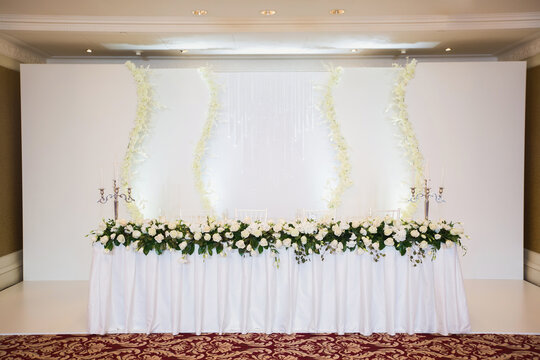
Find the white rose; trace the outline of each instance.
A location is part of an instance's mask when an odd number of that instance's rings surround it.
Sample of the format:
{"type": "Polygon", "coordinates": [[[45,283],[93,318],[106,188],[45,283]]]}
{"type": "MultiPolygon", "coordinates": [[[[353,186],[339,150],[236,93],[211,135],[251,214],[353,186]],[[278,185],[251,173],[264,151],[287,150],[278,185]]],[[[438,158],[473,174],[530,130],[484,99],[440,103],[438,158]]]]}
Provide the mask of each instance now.
{"type": "Polygon", "coordinates": [[[393,230],[391,228],[387,227],[385,227],[384,230],[384,235],[386,236],[390,236],[392,234],[393,230]]]}
{"type": "Polygon", "coordinates": [[[286,238],[283,242],[283,244],[285,247],[289,247],[291,244],[291,240],[290,238],[286,238]]]}
{"type": "Polygon", "coordinates": [[[424,242],[423,240],[420,244],[420,248],[424,249],[428,247],[428,245],[427,241],[424,240],[424,242]]]}
{"type": "Polygon", "coordinates": [[[348,222],[343,222],[340,224],[340,228],[343,230],[347,230],[351,227],[350,226],[348,222]]]}
{"type": "Polygon", "coordinates": [[[360,222],[358,221],[353,221],[352,223],[352,227],[354,228],[358,228],[360,226],[360,222]]]}
{"type": "Polygon", "coordinates": [[[212,235],[212,238],[214,242],[220,242],[222,239],[221,235],[217,233],[216,233],[212,235]]]}
{"type": "Polygon", "coordinates": [[[186,240],[185,242],[184,240],[181,244],[180,242],[179,248],[180,246],[180,250],[184,250],[186,248],[187,244],[186,240]]]}
{"type": "Polygon", "coordinates": [[[293,243],[292,246],[295,251],[299,250],[298,249],[298,244],[297,243],[293,243]]]}
{"type": "Polygon", "coordinates": [[[411,231],[410,234],[411,236],[416,238],[417,237],[421,234],[415,229],[411,231]]]}
{"type": "Polygon", "coordinates": [[[272,229],[273,229],[274,232],[278,232],[282,231],[282,226],[279,224],[275,224],[277,225],[274,225],[272,229]]]}
{"type": "Polygon", "coordinates": [[[351,236],[350,235],[350,240],[356,240],[357,238],[357,237],[353,232],[351,236]]]}
{"type": "Polygon", "coordinates": [[[262,238],[259,244],[264,247],[268,245],[268,243],[266,239],[267,238],[262,238]]]}
{"type": "Polygon", "coordinates": [[[128,222],[126,221],[128,220],[122,219],[121,219],[117,221],[116,224],[124,227],[126,226],[128,222]]]}
{"type": "Polygon", "coordinates": [[[97,240],[97,236],[93,235],[95,236],[92,236],[91,240],[93,241],[91,242],[96,242],[97,240]]]}
{"type": "Polygon", "coordinates": [[[211,230],[209,225],[204,225],[202,229],[203,232],[209,232],[211,230]]]}
{"type": "Polygon", "coordinates": [[[306,236],[302,236],[301,239],[302,246],[303,244],[304,246],[307,242],[307,240],[306,236]]]}
{"type": "Polygon", "coordinates": [[[109,237],[105,235],[100,238],[100,242],[103,244],[106,244],[109,239],[109,237]]]}
{"type": "Polygon", "coordinates": [[[273,234],[274,238],[279,239],[281,237],[281,233],[275,233],[273,234]]]}
{"type": "Polygon", "coordinates": [[[178,232],[176,230],[172,230],[170,233],[170,237],[174,239],[176,239],[178,235],[178,232]]]}
{"type": "Polygon", "coordinates": [[[218,226],[217,232],[220,233],[224,231],[224,228],[220,226],[219,228],[218,226]]]}
{"type": "Polygon", "coordinates": [[[211,240],[212,236],[210,234],[206,233],[204,236],[204,240],[207,241],[211,240]]]}
{"type": "Polygon", "coordinates": [[[123,234],[119,234],[121,235],[118,235],[117,239],[120,244],[124,244],[125,242],[125,238],[123,234]]]}
{"type": "Polygon", "coordinates": [[[318,249],[320,249],[321,244],[320,246],[320,244],[315,244],[315,248],[318,249]]]}
{"type": "Polygon", "coordinates": [[[142,235],[140,231],[139,230],[135,230],[132,234],[133,238],[137,239],[140,238],[141,234],[142,235]]]}
{"type": "Polygon", "coordinates": [[[446,246],[450,248],[451,247],[455,244],[450,240],[447,240],[446,242],[446,246]]]}
{"type": "Polygon", "coordinates": [[[114,234],[111,234],[110,238],[113,239],[117,238],[116,237],[116,233],[112,233],[114,234]]]}
{"type": "Polygon", "coordinates": [[[377,242],[375,243],[374,244],[373,242],[372,247],[377,250],[379,249],[379,243],[377,242]]]}
{"type": "Polygon", "coordinates": [[[434,238],[435,236],[435,239],[439,240],[441,237],[441,235],[439,234],[435,234],[434,238]]]}
{"type": "Polygon", "coordinates": [[[154,239],[159,243],[161,243],[164,238],[163,234],[158,234],[154,239]]]}
{"type": "Polygon", "coordinates": [[[242,231],[241,234],[242,238],[244,238],[244,239],[248,237],[249,237],[250,234],[248,230],[246,229],[242,231]]]}
{"type": "Polygon", "coordinates": [[[333,240],[330,244],[331,247],[335,249],[336,249],[338,245],[338,241],[337,240],[333,240]]]}
{"type": "Polygon", "coordinates": [[[387,238],[384,242],[385,245],[388,246],[394,246],[394,242],[393,238],[389,238],[391,237],[387,238]]]}
{"type": "Polygon", "coordinates": [[[340,251],[344,250],[343,249],[343,245],[340,241],[337,246],[337,250],[340,251]]]}
{"type": "Polygon", "coordinates": [[[308,254],[312,254],[313,252],[314,251],[310,248],[309,250],[308,248],[308,254]]]}
{"type": "Polygon", "coordinates": [[[352,240],[349,240],[347,243],[347,247],[352,248],[354,248],[356,246],[356,242],[352,240]]]}
{"type": "Polygon", "coordinates": [[[367,237],[363,237],[362,240],[365,246],[367,246],[371,245],[372,241],[371,239],[367,237]]]}
{"type": "Polygon", "coordinates": [[[240,240],[236,242],[236,244],[237,248],[241,249],[245,248],[245,244],[243,240],[240,240]]]}
{"type": "Polygon", "coordinates": [[[424,225],[420,227],[419,230],[421,233],[425,233],[427,231],[427,227],[424,225]]]}
{"type": "Polygon", "coordinates": [[[184,233],[179,231],[177,233],[177,238],[180,239],[184,237],[184,233]]]}
{"type": "Polygon", "coordinates": [[[238,231],[240,227],[238,223],[237,222],[233,223],[230,227],[230,229],[233,233],[234,232],[238,231]]]}
{"type": "Polygon", "coordinates": [[[255,237],[259,237],[263,235],[262,234],[261,230],[257,229],[258,230],[254,230],[252,233],[255,237]]]}
{"type": "Polygon", "coordinates": [[[150,229],[149,227],[148,234],[151,236],[155,236],[157,232],[155,227],[153,225],[150,229]]]}
{"type": "Polygon", "coordinates": [[[373,234],[376,233],[377,233],[377,227],[376,227],[372,225],[372,227],[371,225],[368,229],[369,232],[373,234]]]}
{"type": "Polygon", "coordinates": [[[318,233],[315,237],[316,240],[321,241],[323,238],[324,237],[320,234],[322,233],[318,233]]]}
{"type": "Polygon", "coordinates": [[[246,248],[246,250],[251,252],[253,249],[251,245],[249,243],[246,248]]]}
{"type": "Polygon", "coordinates": [[[360,230],[360,234],[364,236],[367,235],[367,231],[363,228],[360,230]]]}
{"type": "Polygon", "coordinates": [[[235,236],[234,235],[232,232],[227,232],[225,235],[226,238],[231,239],[235,236]]]}
{"type": "Polygon", "coordinates": [[[171,228],[171,230],[176,228],[176,223],[172,222],[169,222],[171,223],[167,223],[169,224],[167,225],[170,230],[171,228]]]}
{"type": "Polygon", "coordinates": [[[299,236],[299,230],[295,228],[292,228],[290,232],[291,236],[295,237],[299,236]]]}
{"type": "Polygon", "coordinates": [[[282,245],[282,241],[278,239],[279,240],[276,240],[275,244],[275,248],[277,249],[281,247],[282,245]]]}
{"type": "Polygon", "coordinates": [[[200,232],[196,232],[194,235],[194,239],[196,240],[200,240],[202,238],[202,234],[200,232]]]}

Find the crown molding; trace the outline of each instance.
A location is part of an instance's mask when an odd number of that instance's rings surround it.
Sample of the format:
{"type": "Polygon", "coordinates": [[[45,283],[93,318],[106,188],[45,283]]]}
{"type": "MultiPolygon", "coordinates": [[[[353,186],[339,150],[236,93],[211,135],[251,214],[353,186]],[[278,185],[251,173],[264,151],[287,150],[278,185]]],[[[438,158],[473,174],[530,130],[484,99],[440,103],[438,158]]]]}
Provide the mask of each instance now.
{"type": "Polygon", "coordinates": [[[534,39],[525,42],[517,45],[508,50],[505,50],[497,54],[496,55],[500,61],[516,61],[525,60],[534,56],[540,53],[540,34],[536,34],[534,39]]]}
{"type": "Polygon", "coordinates": [[[30,49],[24,44],[18,40],[12,38],[5,35],[0,35],[0,55],[13,59],[21,63],[46,63],[46,56],[30,49]]]}
{"type": "Polygon", "coordinates": [[[91,16],[46,16],[13,14],[6,14],[0,15],[0,30],[21,31],[76,31],[99,32],[219,32],[223,31],[234,32],[259,32],[322,31],[417,31],[462,30],[517,29],[540,28],[540,12],[488,14],[449,16],[432,15],[412,16],[352,17],[348,17],[339,19],[319,18],[256,19],[252,18],[213,18],[195,19],[191,17],[91,16]]]}

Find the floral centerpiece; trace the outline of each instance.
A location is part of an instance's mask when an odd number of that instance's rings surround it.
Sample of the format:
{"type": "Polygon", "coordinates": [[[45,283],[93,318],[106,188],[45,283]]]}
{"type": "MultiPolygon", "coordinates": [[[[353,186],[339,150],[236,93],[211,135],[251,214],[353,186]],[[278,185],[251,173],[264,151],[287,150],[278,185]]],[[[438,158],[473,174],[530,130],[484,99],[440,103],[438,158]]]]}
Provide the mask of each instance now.
{"type": "Polygon", "coordinates": [[[372,217],[351,221],[328,219],[317,220],[301,219],[290,222],[283,220],[263,222],[247,220],[215,219],[210,217],[201,223],[188,223],[182,220],[168,221],[164,218],[141,221],[133,221],[104,219],[97,230],[90,233],[93,242],[101,243],[106,251],[111,251],[116,247],[124,246],[129,249],[147,254],[153,251],[160,255],[166,251],[177,251],[183,254],[182,259],[187,262],[188,256],[197,253],[205,257],[217,254],[224,256],[234,251],[244,256],[256,256],[269,250],[279,264],[279,249],[292,249],[299,263],[308,262],[313,254],[319,255],[324,259],[324,254],[339,253],[348,251],[360,254],[368,253],[376,262],[386,254],[382,250],[386,248],[393,248],[403,256],[407,256],[414,265],[420,264],[427,255],[434,259],[438,250],[444,247],[459,246],[463,248],[462,241],[465,236],[461,224],[443,220],[433,221],[396,220],[389,217],[382,218],[372,217]]]}

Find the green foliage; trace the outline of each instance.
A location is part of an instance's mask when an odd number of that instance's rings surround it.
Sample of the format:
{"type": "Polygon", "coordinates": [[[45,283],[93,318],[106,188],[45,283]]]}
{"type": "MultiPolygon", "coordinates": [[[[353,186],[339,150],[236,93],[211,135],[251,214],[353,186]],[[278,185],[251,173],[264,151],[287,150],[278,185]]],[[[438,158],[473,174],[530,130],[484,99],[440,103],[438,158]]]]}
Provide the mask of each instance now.
{"type": "Polygon", "coordinates": [[[220,254],[224,256],[232,251],[236,251],[241,255],[255,256],[270,251],[278,265],[280,249],[292,249],[299,264],[312,260],[312,256],[317,255],[324,259],[326,253],[356,252],[360,254],[367,253],[376,261],[385,256],[385,249],[393,248],[403,256],[407,256],[414,265],[420,264],[427,254],[434,258],[437,251],[444,247],[457,245],[462,247],[463,230],[460,225],[442,220],[437,222],[395,220],[391,218],[368,218],[361,221],[328,221],[298,220],[291,222],[284,221],[263,223],[259,222],[245,222],[233,220],[217,220],[208,217],[203,224],[190,224],[180,220],[169,222],[162,220],[151,220],[144,222],[115,221],[111,219],[103,220],[99,229],[93,231],[89,234],[94,242],[100,242],[106,251],[113,251],[115,247],[123,246],[147,255],[152,251],[161,254],[166,251],[177,251],[186,256],[196,253],[205,257],[220,254]]]}

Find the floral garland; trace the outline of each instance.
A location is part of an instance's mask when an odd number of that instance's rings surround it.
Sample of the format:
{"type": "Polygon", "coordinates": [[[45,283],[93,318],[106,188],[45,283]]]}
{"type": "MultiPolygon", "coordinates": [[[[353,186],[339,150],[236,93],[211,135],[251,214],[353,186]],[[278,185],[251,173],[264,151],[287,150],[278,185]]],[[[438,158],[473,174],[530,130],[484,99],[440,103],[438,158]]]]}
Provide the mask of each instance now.
{"type": "MultiPolygon", "coordinates": [[[[405,102],[406,88],[409,82],[414,78],[417,63],[414,59],[403,67],[394,63],[394,67],[398,69],[398,79],[393,89],[393,104],[389,107],[395,109],[397,114],[392,120],[398,127],[402,137],[401,144],[410,163],[415,172],[415,176],[414,183],[416,187],[421,187],[424,175],[424,160],[419,148],[418,141],[408,117],[407,106],[405,102]]],[[[403,218],[411,218],[416,210],[417,206],[417,202],[410,202],[402,212],[403,218]]]]}
{"type": "MultiPolygon", "coordinates": [[[[146,156],[142,149],[143,142],[149,130],[150,116],[155,104],[153,97],[154,93],[153,89],[148,80],[148,76],[150,71],[148,67],[138,67],[128,60],[125,64],[130,71],[136,83],[137,93],[137,102],[136,117],[134,122],[134,126],[131,131],[121,170],[121,185],[126,188],[132,183],[134,176],[134,164],[146,156]]],[[[126,204],[132,218],[140,220],[143,216],[136,202],[126,204]]]]}
{"type": "Polygon", "coordinates": [[[199,69],[200,74],[205,81],[210,91],[210,97],[206,122],[205,122],[201,136],[196,146],[192,165],[195,181],[195,186],[201,196],[204,209],[212,213],[214,213],[213,205],[210,199],[210,191],[205,186],[202,176],[202,160],[206,152],[206,146],[215,122],[217,118],[219,109],[218,94],[218,86],[214,78],[213,72],[207,66],[199,69]]]}
{"type": "Polygon", "coordinates": [[[425,220],[421,222],[398,220],[389,217],[381,218],[367,218],[362,221],[310,220],[256,222],[232,220],[216,220],[210,217],[203,223],[189,223],[179,220],[169,222],[164,219],[130,222],[123,220],[103,220],[98,230],[91,231],[92,242],[101,243],[107,253],[120,246],[147,254],[153,251],[160,255],[165,251],[176,251],[182,253],[182,261],[187,262],[187,256],[196,252],[204,257],[211,256],[215,253],[225,256],[233,250],[242,255],[256,256],[269,250],[279,266],[279,250],[292,248],[295,253],[297,262],[302,263],[310,260],[312,254],[320,255],[324,259],[325,254],[330,253],[355,252],[359,254],[367,253],[376,261],[385,256],[383,249],[392,247],[403,256],[407,256],[416,267],[427,255],[434,259],[437,251],[443,247],[461,246],[461,239],[465,236],[460,223],[456,224],[442,220],[435,222],[425,220]]]}
{"type": "Polygon", "coordinates": [[[352,181],[350,175],[351,167],[347,150],[347,145],[344,138],[341,133],[339,124],[336,117],[333,94],[334,87],[339,83],[343,69],[340,67],[328,67],[330,75],[327,83],[323,86],[324,94],[321,109],[327,122],[331,132],[330,137],[336,151],[339,164],[336,168],[338,175],[337,185],[333,190],[328,201],[328,208],[333,209],[337,208],[341,203],[341,198],[346,189],[352,185],[352,181]]]}

